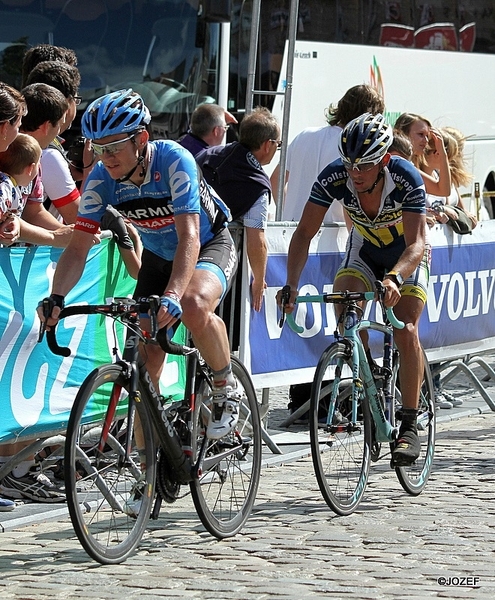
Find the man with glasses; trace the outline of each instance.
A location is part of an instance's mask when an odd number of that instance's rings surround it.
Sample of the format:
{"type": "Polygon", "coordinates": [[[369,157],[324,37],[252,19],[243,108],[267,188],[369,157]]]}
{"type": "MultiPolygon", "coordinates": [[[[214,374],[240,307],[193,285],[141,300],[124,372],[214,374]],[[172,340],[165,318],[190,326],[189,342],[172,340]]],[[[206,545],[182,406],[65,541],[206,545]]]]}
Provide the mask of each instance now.
{"type": "MultiPolygon", "coordinates": [[[[374,114],[383,113],[385,109],[383,97],[370,85],[360,84],[349,88],[336,104],[332,104],[325,110],[327,124],[319,127],[306,128],[297,134],[287,147],[285,171],[285,185],[282,200],[281,221],[299,221],[306,201],[309,196],[312,186],[318,175],[326,166],[338,158],[338,142],[342,130],[348,122],[367,112],[374,114]]],[[[292,414],[309,400],[312,382],[290,384],[288,409],[292,414]]],[[[346,216],[340,203],[333,203],[324,218],[324,224],[343,223],[346,216]]],[[[279,171],[281,165],[277,165],[271,176],[272,189],[276,202],[278,199],[279,171]]],[[[306,412],[295,423],[307,423],[309,416],[306,412]]]]}
{"type": "MultiPolygon", "coordinates": [[[[236,380],[231,369],[229,344],[225,324],[214,312],[229,286],[237,266],[237,258],[233,241],[226,226],[230,216],[227,208],[204,181],[191,153],[172,140],[150,141],[147,129],[151,116],[140,95],[130,90],[119,90],[98,98],[88,106],[82,118],[81,126],[84,137],[91,141],[94,152],[99,159],[86,181],[71,242],[59,260],[53,281],[52,294],[48,300],[53,307],[47,326],[55,323],[68,293],[78,281],[83,271],[94,233],[98,230],[107,206],[113,206],[124,217],[130,220],[140,233],[143,245],[142,264],[134,294],[136,298],[160,295],[160,307],[157,317],[159,327],[170,329],[180,318],[192,335],[195,344],[212,370],[213,378],[212,404],[207,434],[210,439],[218,439],[228,434],[236,425],[239,415],[239,398],[236,380]]],[[[166,356],[160,346],[151,344],[146,347],[146,364],[156,390],[166,356]]],[[[37,309],[41,320],[45,320],[42,309],[37,309]]]]}
{"type": "Polygon", "coordinates": [[[228,130],[231,124],[236,124],[237,121],[233,115],[217,104],[204,103],[196,107],[191,116],[190,130],[186,135],[179,140],[179,143],[190,151],[196,157],[203,150],[208,147],[219,146],[223,144],[228,130]]]}
{"type": "MultiPolygon", "coordinates": [[[[393,131],[380,114],[375,116],[367,113],[350,122],[343,130],[339,143],[340,158],[328,165],[318,176],[289,247],[286,284],[291,288],[290,304],[286,307],[286,312],[292,312],[301,274],[307,260],[310,242],[319,230],[326,212],[333,202],[341,203],[353,223],[344,258],[334,280],[333,290],[373,291],[375,280],[382,280],[386,291],[385,304],[395,308],[395,315],[406,324],[404,329],[394,331],[394,338],[401,356],[400,372],[403,412],[399,434],[393,454],[393,460],[397,466],[412,464],[420,455],[420,445],[416,425],[417,408],[424,367],[418,332],[419,320],[426,301],[429,272],[430,248],[425,242],[426,228],[425,189],[420,173],[411,163],[399,157],[391,156],[388,151],[393,139],[393,131]]],[[[276,297],[280,305],[281,297],[280,291],[276,297]]]]}
{"type": "Polygon", "coordinates": [[[231,210],[233,221],[240,220],[244,225],[247,243],[247,253],[253,276],[251,287],[251,303],[254,310],[260,311],[262,306],[264,291],[266,287],[265,276],[267,257],[267,250],[264,232],[268,218],[268,209],[271,193],[271,187],[269,179],[262,167],[270,163],[282,143],[280,139],[280,128],[275,118],[267,108],[259,107],[242,119],[239,131],[239,142],[233,142],[223,147],[214,147],[204,150],[195,158],[203,171],[205,179],[216,191],[231,210]]]}

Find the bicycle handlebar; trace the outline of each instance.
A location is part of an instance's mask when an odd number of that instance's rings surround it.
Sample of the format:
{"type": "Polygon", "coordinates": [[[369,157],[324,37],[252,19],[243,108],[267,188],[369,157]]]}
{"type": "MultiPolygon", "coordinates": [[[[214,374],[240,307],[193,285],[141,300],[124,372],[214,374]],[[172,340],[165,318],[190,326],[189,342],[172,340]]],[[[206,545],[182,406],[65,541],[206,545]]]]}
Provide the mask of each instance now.
{"type": "MultiPolygon", "coordinates": [[[[156,317],[160,304],[158,296],[151,296],[148,298],[141,298],[137,300],[132,300],[127,298],[115,299],[109,304],[101,305],[74,305],[63,308],[59,316],[59,321],[64,318],[75,315],[90,314],[98,314],[115,318],[136,314],[149,312],[151,323],[151,332],[149,338],[152,342],[156,340],[166,354],[183,355],[187,354],[191,350],[188,346],[174,342],[170,338],[166,329],[157,329],[156,317]]],[[[58,343],[56,337],[56,324],[46,331],[47,343],[52,353],[65,357],[70,356],[71,352],[70,348],[66,347],[61,347],[58,343]]]]}
{"type": "MultiPolygon", "coordinates": [[[[345,304],[350,304],[361,301],[368,301],[377,299],[377,292],[358,292],[340,291],[324,294],[314,295],[298,296],[295,301],[297,303],[322,303],[345,304]]],[[[398,329],[403,329],[406,325],[396,317],[392,307],[388,307],[386,311],[387,318],[391,325],[398,329]]],[[[298,325],[295,321],[293,313],[286,313],[285,317],[290,328],[295,332],[301,334],[305,329],[298,325]]],[[[283,302],[285,287],[282,293],[282,300],[283,302]]],[[[279,323],[283,324],[283,318],[281,318],[279,323]]],[[[378,293],[379,297],[381,294],[381,289],[378,293]]]]}

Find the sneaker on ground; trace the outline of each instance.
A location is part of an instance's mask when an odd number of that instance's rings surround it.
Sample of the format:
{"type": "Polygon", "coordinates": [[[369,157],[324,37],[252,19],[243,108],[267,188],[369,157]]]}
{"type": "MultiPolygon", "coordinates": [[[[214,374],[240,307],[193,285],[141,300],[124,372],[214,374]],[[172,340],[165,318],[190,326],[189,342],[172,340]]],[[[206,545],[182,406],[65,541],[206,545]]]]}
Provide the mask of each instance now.
{"type": "Polygon", "coordinates": [[[449,409],[453,408],[453,404],[447,400],[446,399],[443,394],[443,393],[439,391],[435,391],[435,406],[442,409],[449,409]]]}
{"type": "Polygon", "coordinates": [[[399,432],[399,436],[396,442],[396,446],[392,454],[394,466],[409,466],[419,457],[421,448],[420,441],[417,433],[411,430],[407,430],[404,432],[399,432]]]}
{"type": "Polygon", "coordinates": [[[444,389],[442,389],[442,394],[446,401],[450,402],[454,407],[463,405],[463,400],[454,396],[453,394],[449,392],[444,389]]]}
{"type": "Polygon", "coordinates": [[[123,511],[129,516],[133,518],[137,518],[141,509],[142,504],[143,490],[143,483],[140,479],[134,486],[127,500],[125,501],[123,511]]]}
{"type": "Polygon", "coordinates": [[[215,440],[223,437],[232,431],[237,424],[239,417],[239,407],[241,396],[237,391],[237,387],[227,386],[220,388],[213,388],[212,393],[212,405],[208,424],[206,434],[209,439],[215,440]]]}
{"type": "Polygon", "coordinates": [[[59,486],[50,480],[43,472],[32,469],[22,477],[16,477],[11,474],[3,478],[0,482],[0,493],[8,498],[17,499],[28,499],[37,502],[47,503],[64,502],[66,498],[64,493],[59,486]]]}
{"type": "Polygon", "coordinates": [[[1,498],[0,499],[0,512],[7,512],[12,510],[15,508],[15,504],[12,500],[1,498]]]}

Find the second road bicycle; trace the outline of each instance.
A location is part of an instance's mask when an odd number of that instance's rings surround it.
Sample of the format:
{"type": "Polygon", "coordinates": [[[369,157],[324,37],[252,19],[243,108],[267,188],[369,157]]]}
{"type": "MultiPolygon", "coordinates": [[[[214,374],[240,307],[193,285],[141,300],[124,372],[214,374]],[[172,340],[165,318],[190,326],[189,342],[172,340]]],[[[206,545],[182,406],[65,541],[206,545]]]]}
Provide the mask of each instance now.
{"type": "MultiPolygon", "coordinates": [[[[343,310],[337,324],[334,341],[323,351],[315,371],[310,400],[310,434],[312,461],[320,490],[327,504],[339,515],[349,515],[357,509],[365,493],[371,463],[383,458],[388,458],[404,490],[411,495],[419,495],[424,488],[431,472],[434,454],[436,419],[433,382],[427,358],[423,351],[424,367],[418,407],[417,428],[421,443],[421,456],[411,465],[395,464],[392,458],[402,414],[402,399],[399,373],[400,355],[393,342],[393,327],[401,328],[405,325],[396,319],[392,309],[386,309],[383,303],[384,290],[380,282],[376,282],[377,290],[373,292],[358,292],[346,291],[315,295],[298,296],[295,303],[330,303],[343,305],[343,310]],[[376,299],[381,309],[383,323],[364,318],[362,304],[376,299]],[[362,332],[381,349],[376,361],[367,354],[362,338],[362,332]]],[[[304,329],[297,324],[292,314],[287,314],[287,323],[296,332],[301,333],[304,329]]],[[[290,300],[290,288],[285,286],[282,293],[282,306],[290,300]]],[[[282,312],[281,327],[285,320],[282,312]]]]}

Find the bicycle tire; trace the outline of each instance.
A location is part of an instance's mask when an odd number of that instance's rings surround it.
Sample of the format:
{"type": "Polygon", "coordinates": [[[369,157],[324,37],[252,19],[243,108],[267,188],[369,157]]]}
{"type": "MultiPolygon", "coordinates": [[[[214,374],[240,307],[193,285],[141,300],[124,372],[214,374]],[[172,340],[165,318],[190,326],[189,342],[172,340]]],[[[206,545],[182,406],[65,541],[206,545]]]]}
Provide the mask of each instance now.
{"type": "Polygon", "coordinates": [[[116,564],[126,559],[139,543],[149,520],[154,496],[156,457],[152,428],[146,407],[143,402],[136,402],[135,407],[141,423],[145,448],[140,451],[146,462],[146,469],[141,470],[141,459],[135,444],[134,431],[130,432],[128,427],[126,398],[128,393],[124,369],[121,365],[108,364],[95,369],[84,381],[78,392],[72,408],[67,429],[65,452],[65,478],[69,513],[77,538],[90,557],[103,564],[116,564]],[[97,450],[106,421],[112,428],[102,451],[97,450]],[[132,453],[126,462],[124,448],[130,434],[132,442],[132,453]],[[115,412],[109,409],[111,396],[118,400],[115,412]]]}
{"type": "MultiPolygon", "coordinates": [[[[233,432],[218,440],[208,440],[201,474],[190,483],[191,493],[196,510],[204,527],[217,539],[221,539],[232,536],[239,532],[249,517],[256,498],[261,468],[262,445],[257,396],[249,374],[243,364],[237,358],[231,357],[232,369],[238,383],[238,388],[244,392],[240,405],[240,414],[238,423],[233,432]]],[[[204,441],[205,428],[208,418],[208,410],[204,401],[210,394],[210,387],[205,378],[199,374],[197,383],[196,408],[194,417],[192,442],[193,460],[195,463],[204,441]]]]}
{"type": "MultiPolygon", "coordinates": [[[[433,462],[435,447],[436,425],[436,411],[434,401],[434,388],[431,373],[426,356],[423,349],[424,367],[424,372],[419,401],[418,412],[418,433],[421,444],[421,452],[420,456],[412,465],[399,467],[395,468],[396,474],[400,483],[405,491],[409,494],[415,496],[419,495],[423,490],[429,478],[431,471],[433,462]]],[[[396,394],[396,413],[400,413],[400,394],[396,394]]]]}
{"type": "Polygon", "coordinates": [[[354,512],[362,500],[365,491],[369,473],[371,454],[372,424],[368,401],[362,395],[358,403],[356,419],[352,416],[352,357],[343,343],[335,342],[324,351],[319,360],[315,373],[311,391],[310,412],[310,437],[312,461],[320,490],[328,506],[338,515],[345,516],[354,512]],[[335,411],[330,423],[328,415],[331,397],[335,397],[335,411]]]}

